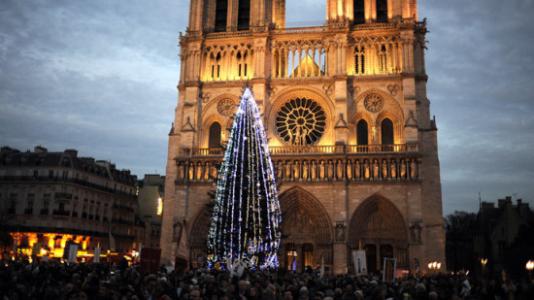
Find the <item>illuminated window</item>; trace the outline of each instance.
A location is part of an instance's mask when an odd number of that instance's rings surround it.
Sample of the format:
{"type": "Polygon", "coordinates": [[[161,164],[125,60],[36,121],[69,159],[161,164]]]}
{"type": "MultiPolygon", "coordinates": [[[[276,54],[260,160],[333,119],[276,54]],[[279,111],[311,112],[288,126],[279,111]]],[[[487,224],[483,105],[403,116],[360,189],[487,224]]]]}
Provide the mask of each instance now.
{"type": "Polygon", "coordinates": [[[287,143],[299,146],[312,145],[318,142],[324,134],[326,126],[326,114],[320,105],[316,102],[310,99],[304,98],[297,98],[287,102],[278,112],[276,118],[276,127],[278,135],[287,143]]]}
{"type": "Polygon", "coordinates": [[[238,77],[242,78],[247,77],[248,70],[247,61],[247,54],[245,51],[243,55],[240,53],[242,52],[238,52],[236,57],[238,65],[238,77]]]}
{"type": "Polygon", "coordinates": [[[379,56],[379,70],[382,72],[387,72],[387,50],[385,45],[383,45],[380,47],[379,56]]]}
{"type": "Polygon", "coordinates": [[[355,49],[355,73],[356,75],[361,74],[365,74],[365,48],[362,46],[357,46],[355,49]]]}

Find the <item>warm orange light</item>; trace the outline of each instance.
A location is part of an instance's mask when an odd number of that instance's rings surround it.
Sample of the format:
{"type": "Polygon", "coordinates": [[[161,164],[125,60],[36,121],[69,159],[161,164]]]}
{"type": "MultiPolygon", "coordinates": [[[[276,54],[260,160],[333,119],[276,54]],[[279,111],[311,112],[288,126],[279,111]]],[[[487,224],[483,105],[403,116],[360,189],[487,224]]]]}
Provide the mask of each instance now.
{"type": "Polygon", "coordinates": [[[15,232],[10,234],[18,248],[18,252],[23,255],[28,256],[34,255],[36,253],[32,253],[34,245],[41,242],[37,255],[39,257],[62,258],[67,241],[72,241],[82,246],[77,256],[88,254],[86,250],[90,242],[91,237],[68,234],[52,233],[35,233],[15,232]],[[56,240],[60,237],[59,247],[56,247],[56,240]]]}
{"type": "Polygon", "coordinates": [[[160,216],[162,215],[163,211],[163,200],[160,196],[157,200],[157,215],[160,216]]]}

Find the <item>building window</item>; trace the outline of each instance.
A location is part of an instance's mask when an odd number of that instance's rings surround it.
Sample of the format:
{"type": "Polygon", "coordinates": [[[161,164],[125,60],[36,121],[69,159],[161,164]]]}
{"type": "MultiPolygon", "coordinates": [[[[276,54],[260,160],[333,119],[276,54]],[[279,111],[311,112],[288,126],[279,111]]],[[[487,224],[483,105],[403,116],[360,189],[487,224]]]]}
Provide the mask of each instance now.
{"type": "Polygon", "coordinates": [[[369,144],[368,137],[368,125],[366,121],[364,120],[360,120],[357,125],[357,144],[365,146],[369,144]]]}
{"type": "Polygon", "coordinates": [[[11,193],[9,199],[9,203],[8,214],[16,214],[16,207],[18,195],[15,193],[11,193]]]}
{"type": "Polygon", "coordinates": [[[249,27],[250,19],[250,0],[239,0],[238,15],[238,30],[248,30],[250,26],[249,27]]]}
{"type": "Polygon", "coordinates": [[[73,217],[77,217],[78,216],[77,207],[78,203],[77,198],[76,196],[75,199],[73,202],[72,208],[72,212],[71,216],[73,217]]]}
{"type": "Polygon", "coordinates": [[[281,107],[276,116],[276,130],[279,137],[286,143],[297,146],[304,146],[316,144],[324,134],[326,126],[326,114],[322,107],[314,100],[306,98],[294,98],[286,103],[281,107]]]}
{"type": "Polygon", "coordinates": [[[49,211],[50,202],[51,198],[51,194],[44,194],[43,197],[43,205],[40,213],[42,214],[40,215],[48,215],[49,211]]]}
{"type": "Polygon", "coordinates": [[[355,74],[358,75],[365,74],[365,48],[362,46],[357,46],[355,50],[355,74]]]}
{"type": "Polygon", "coordinates": [[[216,6],[215,27],[215,31],[218,32],[222,32],[226,31],[227,21],[228,5],[228,1],[226,0],[217,0],[216,2],[216,6]]]}
{"type": "Polygon", "coordinates": [[[212,63],[211,68],[211,79],[220,79],[221,67],[221,63],[222,57],[220,53],[218,53],[215,57],[212,53],[211,55],[211,59],[212,63]]]}
{"type": "Polygon", "coordinates": [[[364,6],[365,0],[354,0],[353,4],[354,12],[354,24],[361,24],[365,23],[365,4],[364,6]]]}
{"type": "Polygon", "coordinates": [[[387,22],[388,20],[388,3],[387,5],[388,0],[376,0],[376,18],[377,22],[387,22]]]}
{"type": "Polygon", "coordinates": [[[387,71],[387,50],[385,45],[383,45],[380,47],[379,56],[379,68],[380,72],[386,73],[387,71]]]}
{"type": "Polygon", "coordinates": [[[381,130],[382,144],[385,145],[393,145],[394,143],[394,133],[393,122],[389,119],[385,118],[382,122],[381,126],[381,130]]]}
{"type": "Polygon", "coordinates": [[[216,149],[221,147],[221,125],[217,122],[215,122],[210,126],[209,131],[209,149],[216,149]]]}
{"type": "Polygon", "coordinates": [[[29,215],[33,214],[34,201],[35,195],[33,194],[28,194],[27,197],[27,203],[25,211],[25,214],[29,215]]]}
{"type": "Polygon", "coordinates": [[[243,78],[243,77],[247,77],[248,70],[247,61],[247,55],[246,51],[242,56],[241,52],[238,52],[236,56],[237,61],[238,65],[238,77],[243,78]]]}

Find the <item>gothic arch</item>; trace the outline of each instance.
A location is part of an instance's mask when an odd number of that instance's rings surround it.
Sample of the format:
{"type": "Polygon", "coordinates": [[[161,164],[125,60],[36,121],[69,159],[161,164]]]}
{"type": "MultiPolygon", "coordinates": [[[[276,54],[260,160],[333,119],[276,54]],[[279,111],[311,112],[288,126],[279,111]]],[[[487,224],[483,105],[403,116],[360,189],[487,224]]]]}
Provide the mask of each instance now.
{"type": "Polygon", "coordinates": [[[209,148],[210,130],[211,126],[216,123],[220,124],[221,128],[221,142],[225,142],[227,134],[225,126],[228,123],[226,118],[218,114],[211,114],[205,118],[202,125],[202,130],[200,138],[200,142],[201,148],[209,148]]]}
{"type": "Polygon", "coordinates": [[[359,94],[356,99],[355,112],[351,120],[351,126],[356,127],[358,121],[362,119],[367,120],[369,127],[369,136],[370,144],[374,139],[374,143],[380,143],[381,139],[381,125],[383,120],[387,118],[393,122],[394,132],[394,140],[395,144],[400,144],[404,143],[404,114],[401,106],[397,100],[387,93],[378,89],[372,88],[359,94]],[[379,111],[374,113],[367,110],[364,103],[366,97],[372,94],[378,94],[383,100],[383,108],[379,111]],[[373,136],[372,130],[374,126],[377,136],[373,136]]]}
{"type": "Polygon", "coordinates": [[[221,126],[222,141],[225,141],[228,135],[227,131],[229,122],[232,118],[225,116],[218,112],[218,108],[217,107],[220,101],[225,99],[229,99],[236,104],[236,110],[239,103],[239,97],[235,95],[227,93],[225,93],[211,99],[203,108],[202,111],[202,128],[200,135],[200,144],[202,148],[208,148],[209,142],[209,130],[213,123],[218,122],[221,126]]]}
{"type": "Polygon", "coordinates": [[[209,232],[209,228],[211,220],[211,216],[208,210],[205,208],[202,209],[194,220],[191,227],[189,234],[190,259],[189,261],[193,264],[198,263],[200,258],[205,258],[207,254],[207,237],[209,232]]]}
{"type": "Polygon", "coordinates": [[[326,210],[320,202],[310,193],[299,187],[293,187],[282,193],[279,198],[282,212],[282,240],[280,252],[280,259],[282,267],[288,264],[287,251],[297,251],[299,259],[297,270],[303,270],[305,263],[309,266],[315,266],[320,265],[322,258],[327,265],[332,264],[332,258],[333,226],[326,210]],[[307,257],[307,262],[304,261],[305,251],[309,251],[307,257]]]}
{"type": "Polygon", "coordinates": [[[334,144],[333,137],[334,132],[333,128],[335,120],[335,109],[333,103],[323,92],[313,88],[303,87],[294,88],[290,87],[278,92],[275,96],[268,111],[267,117],[269,129],[273,138],[271,141],[271,146],[277,146],[285,144],[280,137],[274,132],[277,132],[276,127],[276,117],[278,112],[281,108],[284,105],[289,101],[296,98],[308,98],[318,103],[323,109],[326,115],[326,122],[325,131],[322,137],[317,143],[317,145],[329,145],[334,144]]]}
{"type": "Polygon", "coordinates": [[[351,219],[348,232],[348,247],[355,250],[361,246],[371,252],[375,251],[375,256],[367,257],[369,270],[374,271],[379,270],[383,257],[388,256],[394,256],[398,261],[399,266],[405,266],[408,262],[408,229],[404,218],[402,214],[395,204],[386,198],[379,195],[373,195],[361,203],[354,212],[351,219]]]}

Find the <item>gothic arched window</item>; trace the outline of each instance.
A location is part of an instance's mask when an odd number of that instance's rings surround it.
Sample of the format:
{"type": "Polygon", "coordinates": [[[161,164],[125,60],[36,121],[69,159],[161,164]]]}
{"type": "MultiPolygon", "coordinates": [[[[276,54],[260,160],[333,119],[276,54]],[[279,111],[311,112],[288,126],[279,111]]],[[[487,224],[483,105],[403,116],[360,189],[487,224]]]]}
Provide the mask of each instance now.
{"type": "Polygon", "coordinates": [[[248,30],[250,26],[249,24],[250,22],[250,0],[239,0],[238,15],[238,30],[248,30]]]}
{"type": "Polygon", "coordinates": [[[222,32],[226,31],[227,22],[228,4],[228,0],[217,0],[216,3],[215,25],[215,31],[218,32],[222,32]]]}
{"type": "Polygon", "coordinates": [[[356,75],[361,74],[365,74],[365,48],[360,46],[357,46],[355,49],[355,73],[356,75]]]}
{"type": "Polygon", "coordinates": [[[209,131],[209,149],[215,149],[221,147],[221,125],[217,122],[215,122],[210,126],[209,131]]]}
{"type": "Polygon", "coordinates": [[[381,45],[383,46],[380,46],[379,55],[379,70],[382,72],[386,73],[387,71],[387,50],[385,45],[381,45]]]}
{"type": "Polygon", "coordinates": [[[215,78],[218,79],[220,78],[221,72],[221,63],[222,57],[220,53],[218,53],[216,57],[216,61],[215,66],[216,64],[215,74],[215,78]]]}
{"type": "Polygon", "coordinates": [[[238,66],[238,77],[242,79],[243,77],[247,77],[248,70],[247,61],[247,53],[245,50],[242,55],[241,51],[237,53],[236,58],[238,66]]]}
{"type": "Polygon", "coordinates": [[[387,5],[388,0],[376,0],[376,18],[377,22],[387,22],[388,20],[388,3],[387,5]]]}
{"type": "Polygon", "coordinates": [[[394,143],[394,129],[393,122],[389,119],[387,118],[382,121],[381,128],[381,134],[382,144],[385,145],[393,145],[394,143]]]}
{"type": "Polygon", "coordinates": [[[365,23],[365,0],[354,0],[353,4],[354,14],[354,24],[361,24],[365,23]]]}
{"type": "Polygon", "coordinates": [[[364,120],[360,120],[357,124],[357,144],[360,145],[367,145],[369,144],[368,137],[368,125],[366,121],[364,120]]]}

